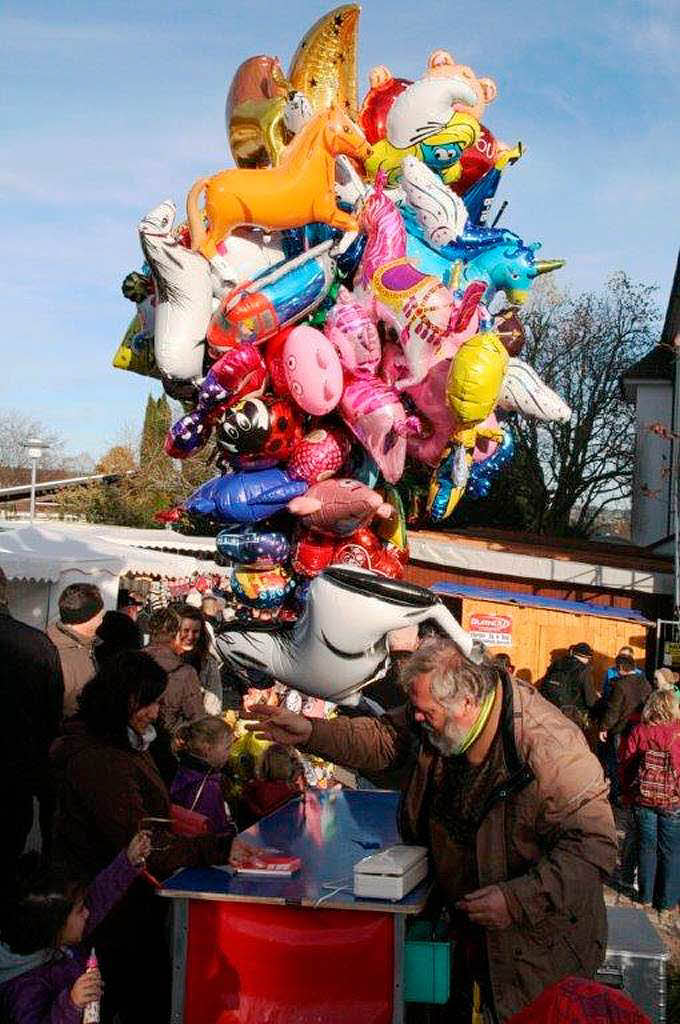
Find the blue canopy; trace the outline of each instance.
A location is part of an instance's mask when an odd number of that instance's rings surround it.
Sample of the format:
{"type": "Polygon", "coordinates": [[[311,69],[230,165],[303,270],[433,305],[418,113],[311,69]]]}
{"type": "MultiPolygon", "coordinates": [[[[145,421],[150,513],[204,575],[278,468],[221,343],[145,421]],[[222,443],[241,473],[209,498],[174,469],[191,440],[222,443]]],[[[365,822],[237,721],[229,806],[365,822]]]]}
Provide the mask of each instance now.
{"type": "Polygon", "coordinates": [[[526,593],[442,581],[431,585],[430,590],[447,597],[458,597],[482,600],[491,602],[513,604],[526,607],[534,607],[583,615],[589,615],[633,622],[647,627],[654,624],[640,612],[635,610],[587,602],[564,600],[551,597],[544,597],[526,593]]]}

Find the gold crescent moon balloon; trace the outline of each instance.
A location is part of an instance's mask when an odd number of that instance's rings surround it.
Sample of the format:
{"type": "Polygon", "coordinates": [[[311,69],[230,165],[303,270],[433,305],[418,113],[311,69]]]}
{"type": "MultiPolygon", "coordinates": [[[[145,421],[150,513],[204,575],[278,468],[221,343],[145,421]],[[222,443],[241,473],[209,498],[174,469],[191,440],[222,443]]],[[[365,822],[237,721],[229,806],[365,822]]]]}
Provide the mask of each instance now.
{"type": "Polygon", "coordinates": [[[300,43],[292,60],[288,77],[294,89],[304,93],[310,101],[315,112],[326,109],[334,103],[354,120],[358,118],[357,97],[357,66],[358,26],[360,7],[356,4],[347,4],[336,8],[320,18],[307,32],[300,43]]]}

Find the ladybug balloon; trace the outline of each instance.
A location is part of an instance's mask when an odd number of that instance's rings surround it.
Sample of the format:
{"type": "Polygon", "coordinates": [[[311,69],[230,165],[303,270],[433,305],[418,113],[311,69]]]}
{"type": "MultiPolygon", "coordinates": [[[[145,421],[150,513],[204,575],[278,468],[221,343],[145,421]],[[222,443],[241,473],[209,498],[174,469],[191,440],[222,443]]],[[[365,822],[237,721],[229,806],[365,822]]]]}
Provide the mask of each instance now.
{"type": "Polygon", "coordinates": [[[302,415],[292,403],[286,399],[267,396],[261,398],[253,397],[246,398],[231,409],[217,430],[217,442],[221,449],[229,455],[254,456],[280,461],[288,459],[303,436],[302,415]]]}

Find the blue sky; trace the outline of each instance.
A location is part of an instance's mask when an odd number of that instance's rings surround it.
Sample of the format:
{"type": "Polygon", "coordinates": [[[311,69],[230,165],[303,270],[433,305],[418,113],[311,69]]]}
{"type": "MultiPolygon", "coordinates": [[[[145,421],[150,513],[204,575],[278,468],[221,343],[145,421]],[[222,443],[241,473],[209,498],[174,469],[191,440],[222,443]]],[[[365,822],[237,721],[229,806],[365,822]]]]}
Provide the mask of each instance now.
{"type": "MultiPolygon", "coordinates": [[[[120,293],[121,278],[141,263],[135,224],[148,209],[169,196],[181,207],[194,179],[229,165],[224,124],[224,101],[232,73],[244,58],[261,52],[279,56],[285,69],[303,32],[332,4],[298,0],[190,4],[167,0],[48,3],[6,1],[0,21],[0,43],[5,143],[0,182],[3,235],[2,374],[0,378],[0,409],[18,408],[63,435],[70,450],[101,454],[127,424],[139,422],[150,385],[147,379],[111,368],[111,358],[133,310],[120,293]]],[[[486,123],[505,141],[523,140],[527,156],[506,174],[501,196],[510,202],[502,222],[526,239],[543,241],[542,257],[568,259],[559,281],[580,288],[599,288],[611,270],[623,269],[636,279],[658,284],[665,305],[677,254],[680,163],[679,102],[680,5],[674,0],[611,2],[604,0],[486,0],[485,4],[429,0],[366,0],[360,20],[360,97],[365,93],[369,67],[384,62],[399,76],[419,77],[429,51],[440,46],[498,83],[499,97],[487,112],[486,123]]]]}

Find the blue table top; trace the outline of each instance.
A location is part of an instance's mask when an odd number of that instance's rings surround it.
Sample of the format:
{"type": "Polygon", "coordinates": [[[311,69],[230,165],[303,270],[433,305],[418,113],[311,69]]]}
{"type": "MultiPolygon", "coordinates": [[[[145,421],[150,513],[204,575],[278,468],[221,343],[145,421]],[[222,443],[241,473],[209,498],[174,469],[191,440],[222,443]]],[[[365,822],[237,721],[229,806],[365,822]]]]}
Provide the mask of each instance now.
{"type": "Polygon", "coordinates": [[[255,846],[273,847],[301,858],[302,869],[289,878],[241,876],[223,868],[189,868],[181,870],[164,882],[160,896],[225,901],[277,903],[313,907],[325,896],[320,906],[340,909],[373,910],[403,914],[416,914],[424,907],[430,883],[427,879],[399,902],[353,897],[353,866],[364,857],[384,847],[400,842],[397,826],[398,793],[385,791],[321,791],[312,789],[275,811],[240,835],[255,846]]]}

